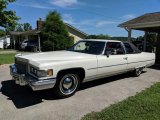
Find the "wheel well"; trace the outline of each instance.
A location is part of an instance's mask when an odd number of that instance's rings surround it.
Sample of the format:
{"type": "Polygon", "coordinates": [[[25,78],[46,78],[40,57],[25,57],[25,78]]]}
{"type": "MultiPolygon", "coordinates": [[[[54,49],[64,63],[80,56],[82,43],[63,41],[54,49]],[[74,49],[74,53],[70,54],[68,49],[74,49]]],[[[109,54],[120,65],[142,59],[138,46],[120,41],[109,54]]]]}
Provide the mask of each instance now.
{"type": "Polygon", "coordinates": [[[85,70],[82,68],[72,68],[68,69],[60,70],[57,75],[57,79],[60,75],[64,74],[69,73],[77,73],[79,75],[81,82],[82,82],[85,77],[85,70]]]}

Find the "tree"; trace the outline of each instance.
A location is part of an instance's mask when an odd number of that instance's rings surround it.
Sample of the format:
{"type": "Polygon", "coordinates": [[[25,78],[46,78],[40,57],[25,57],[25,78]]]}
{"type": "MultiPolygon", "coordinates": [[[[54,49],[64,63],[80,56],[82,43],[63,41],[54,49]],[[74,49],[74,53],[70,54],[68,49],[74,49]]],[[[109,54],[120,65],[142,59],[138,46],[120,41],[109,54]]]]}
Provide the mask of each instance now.
{"type": "Polygon", "coordinates": [[[21,32],[25,31],[32,30],[32,26],[28,23],[24,23],[22,24],[17,24],[14,30],[15,31],[21,32]]]}
{"type": "Polygon", "coordinates": [[[136,39],[136,41],[144,41],[144,37],[142,36],[138,36],[136,39]]]}
{"type": "MultiPolygon", "coordinates": [[[[157,34],[155,33],[148,33],[147,36],[147,40],[146,38],[147,42],[147,43],[152,44],[150,45],[156,46],[157,40],[157,34]]],[[[144,36],[140,36],[136,38],[136,41],[144,41],[144,36]]]]}
{"type": "Polygon", "coordinates": [[[8,29],[6,30],[9,30],[15,27],[17,22],[16,21],[20,19],[16,16],[16,15],[15,11],[9,10],[7,10],[7,5],[10,3],[15,2],[15,0],[0,0],[0,26],[6,28],[8,29]]]}
{"type": "Polygon", "coordinates": [[[2,29],[0,29],[0,37],[2,37],[6,35],[5,31],[2,29]]]}
{"type": "Polygon", "coordinates": [[[42,47],[42,51],[60,50],[67,49],[71,46],[73,45],[73,39],[70,37],[66,27],[61,18],[60,14],[55,11],[51,11],[46,17],[46,18],[42,25],[41,32],[42,47]]]}
{"type": "Polygon", "coordinates": [[[111,37],[110,36],[106,34],[107,35],[101,34],[97,35],[91,35],[87,36],[87,39],[110,39],[111,37]]]}
{"type": "Polygon", "coordinates": [[[23,30],[25,31],[32,30],[32,26],[28,23],[24,23],[23,26],[23,30]]]}
{"type": "MultiPolygon", "coordinates": [[[[112,37],[106,34],[100,34],[98,35],[89,35],[88,34],[87,39],[106,39],[107,40],[108,39],[113,40],[126,41],[128,40],[128,37],[112,37]]],[[[135,40],[137,40],[135,38],[131,38],[133,42],[135,40]]]]}
{"type": "Polygon", "coordinates": [[[17,24],[15,28],[15,31],[19,32],[23,32],[24,31],[22,26],[24,25],[21,24],[17,24]]]}
{"type": "MultiPolygon", "coordinates": [[[[111,37],[111,40],[115,40],[124,41],[128,41],[128,37],[111,37]]],[[[134,41],[137,39],[133,37],[132,36],[131,40],[134,41]]]]}

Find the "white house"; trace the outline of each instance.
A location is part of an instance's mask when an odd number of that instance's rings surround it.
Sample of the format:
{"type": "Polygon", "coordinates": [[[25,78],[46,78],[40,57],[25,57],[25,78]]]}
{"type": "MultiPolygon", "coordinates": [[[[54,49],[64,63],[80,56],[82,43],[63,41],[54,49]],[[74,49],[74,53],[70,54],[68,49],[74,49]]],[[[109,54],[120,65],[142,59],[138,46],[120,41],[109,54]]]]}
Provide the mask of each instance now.
{"type": "Polygon", "coordinates": [[[65,23],[66,26],[68,30],[70,37],[71,35],[74,39],[74,43],[78,42],[80,40],[85,39],[88,35],[80,30],[71,25],[67,23],[65,23]]]}
{"type": "Polygon", "coordinates": [[[7,36],[1,37],[0,40],[0,47],[1,49],[8,48],[10,44],[10,36],[8,34],[7,36]]]}
{"type": "Polygon", "coordinates": [[[4,40],[0,40],[0,49],[3,49],[4,45],[4,40]]]}

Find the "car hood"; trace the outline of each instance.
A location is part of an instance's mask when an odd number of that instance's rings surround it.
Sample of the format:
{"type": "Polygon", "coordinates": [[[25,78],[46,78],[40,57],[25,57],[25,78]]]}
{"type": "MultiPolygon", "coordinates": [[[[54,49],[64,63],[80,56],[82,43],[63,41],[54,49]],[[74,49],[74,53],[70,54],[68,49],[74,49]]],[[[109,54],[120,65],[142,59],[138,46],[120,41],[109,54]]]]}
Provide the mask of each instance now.
{"type": "Polygon", "coordinates": [[[83,53],[74,52],[70,51],[56,51],[52,52],[47,52],[35,53],[24,55],[18,55],[17,54],[16,59],[19,60],[23,62],[27,62],[35,66],[39,67],[41,66],[51,64],[49,65],[53,64],[66,61],[66,62],[69,61],[75,61],[79,60],[92,59],[96,57],[96,55],[87,54],[83,53]]]}

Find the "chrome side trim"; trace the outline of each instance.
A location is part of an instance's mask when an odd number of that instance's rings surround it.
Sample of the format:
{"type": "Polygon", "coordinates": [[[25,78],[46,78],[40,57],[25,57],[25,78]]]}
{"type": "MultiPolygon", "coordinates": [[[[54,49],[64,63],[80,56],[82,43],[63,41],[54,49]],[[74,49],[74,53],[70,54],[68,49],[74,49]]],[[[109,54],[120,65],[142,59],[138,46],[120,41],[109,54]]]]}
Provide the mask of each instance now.
{"type": "MultiPolygon", "coordinates": [[[[117,66],[128,64],[138,63],[143,62],[154,61],[156,59],[154,59],[150,60],[140,61],[127,63],[122,64],[118,64],[106,66],[102,66],[94,68],[88,68],[87,70],[97,69],[102,68],[108,67],[117,66]]],[[[155,63],[151,64],[154,65],[154,64],[155,63]]],[[[151,66],[150,64],[149,66],[151,66]]],[[[147,64],[147,66],[148,66],[148,65],[147,64]]]]}

